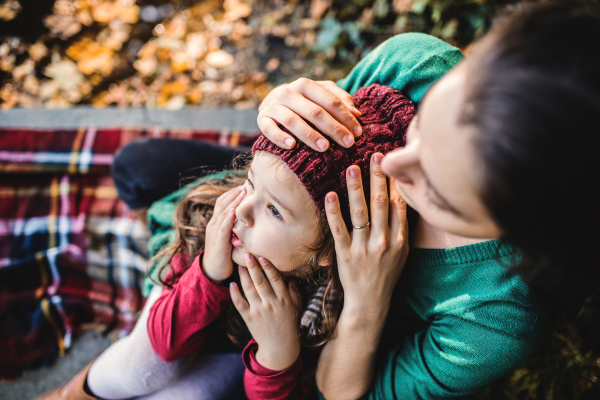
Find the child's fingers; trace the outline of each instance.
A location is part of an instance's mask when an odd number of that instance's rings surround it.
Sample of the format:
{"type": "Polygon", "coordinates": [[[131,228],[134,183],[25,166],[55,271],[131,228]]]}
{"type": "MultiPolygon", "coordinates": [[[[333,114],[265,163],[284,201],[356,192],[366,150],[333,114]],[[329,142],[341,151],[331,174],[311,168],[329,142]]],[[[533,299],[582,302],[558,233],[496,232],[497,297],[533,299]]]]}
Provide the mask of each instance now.
{"type": "Polygon", "coordinates": [[[261,304],[261,299],[258,293],[246,267],[241,266],[239,267],[240,283],[251,307],[255,307],[261,304]]]}
{"type": "Polygon", "coordinates": [[[231,199],[227,205],[223,204],[222,211],[218,214],[214,214],[212,220],[216,221],[213,223],[217,226],[221,226],[229,214],[230,210],[238,207],[244,198],[246,193],[245,189],[238,192],[238,195],[231,199]]]}
{"type": "Polygon", "coordinates": [[[234,305],[238,311],[242,316],[242,317],[246,314],[249,309],[249,305],[247,301],[243,297],[240,292],[238,285],[234,282],[230,282],[230,294],[234,305]]]}
{"type": "Polygon", "coordinates": [[[269,281],[271,287],[275,295],[280,299],[288,294],[287,288],[278,270],[272,265],[270,261],[263,257],[259,257],[259,261],[269,281]]]}
{"type": "Polygon", "coordinates": [[[339,254],[349,250],[351,243],[351,239],[341,214],[341,212],[337,194],[335,192],[331,192],[326,195],[325,202],[325,207],[328,223],[335,241],[336,250],[339,254]]]}
{"type": "Polygon", "coordinates": [[[254,256],[249,253],[245,254],[246,267],[248,271],[261,300],[275,300],[276,297],[273,291],[269,282],[263,273],[254,256]]]}
{"type": "Polygon", "coordinates": [[[231,208],[222,222],[219,228],[217,235],[215,246],[216,254],[223,253],[230,253],[232,245],[231,243],[232,229],[235,222],[235,208],[231,208]]]}
{"type": "Polygon", "coordinates": [[[239,186],[228,191],[222,195],[218,198],[215,204],[214,211],[213,215],[218,215],[228,208],[227,206],[243,191],[245,192],[245,186],[239,186]]]}

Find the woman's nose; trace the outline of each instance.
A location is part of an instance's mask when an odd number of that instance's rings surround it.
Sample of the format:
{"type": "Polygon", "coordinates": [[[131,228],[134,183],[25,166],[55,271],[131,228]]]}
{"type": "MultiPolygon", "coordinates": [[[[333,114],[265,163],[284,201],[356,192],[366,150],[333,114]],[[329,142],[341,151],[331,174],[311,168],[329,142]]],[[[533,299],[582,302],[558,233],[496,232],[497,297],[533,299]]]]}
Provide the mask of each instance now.
{"type": "Polygon", "coordinates": [[[253,226],[253,209],[251,200],[252,196],[247,195],[236,209],[236,218],[243,223],[248,226],[253,226]]]}
{"type": "Polygon", "coordinates": [[[387,175],[395,179],[400,182],[407,184],[412,184],[414,179],[413,174],[414,171],[419,162],[418,155],[418,138],[405,147],[393,151],[387,154],[384,158],[381,165],[382,171],[387,175]]]}

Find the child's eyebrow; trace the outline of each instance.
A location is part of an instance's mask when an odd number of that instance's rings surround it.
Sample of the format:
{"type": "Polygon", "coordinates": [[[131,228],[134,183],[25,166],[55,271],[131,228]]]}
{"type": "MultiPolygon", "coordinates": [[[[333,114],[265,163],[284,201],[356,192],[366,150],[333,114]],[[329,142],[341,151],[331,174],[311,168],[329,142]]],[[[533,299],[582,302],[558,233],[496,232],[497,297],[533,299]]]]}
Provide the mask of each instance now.
{"type": "MultiPolygon", "coordinates": [[[[298,219],[293,211],[289,208],[281,201],[271,192],[270,191],[266,185],[265,184],[264,190],[275,203],[277,203],[277,206],[282,208],[283,209],[295,219],[298,219]]],[[[248,171],[249,178],[251,174],[254,175],[253,171],[252,170],[252,166],[251,166],[248,171]]]]}

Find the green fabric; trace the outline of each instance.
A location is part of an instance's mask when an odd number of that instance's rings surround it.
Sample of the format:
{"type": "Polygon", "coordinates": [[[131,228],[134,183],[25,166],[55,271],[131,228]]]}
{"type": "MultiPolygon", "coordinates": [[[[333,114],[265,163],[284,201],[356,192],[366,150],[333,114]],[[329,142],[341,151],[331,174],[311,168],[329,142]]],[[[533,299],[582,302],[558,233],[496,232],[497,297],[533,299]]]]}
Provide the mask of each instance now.
{"type": "MultiPolygon", "coordinates": [[[[204,182],[220,179],[235,171],[229,170],[207,175],[176,191],[153,203],[147,212],[148,226],[150,233],[150,237],[148,246],[150,258],[157,254],[166,246],[174,241],[176,234],[173,223],[176,207],[185,196],[190,189],[204,182]]],[[[145,277],[142,288],[144,297],[147,297],[154,284],[148,273],[145,277]]],[[[157,281],[157,269],[155,263],[149,267],[149,272],[153,279],[157,281]]]]}
{"type": "Polygon", "coordinates": [[[394,295],[382,341],[378,366],[372,387],[364,399],[412,399],[439,399],[469,394],[509,372],[527,359],[536,347],[540,333],[539,310],[531,304],[529,287],[516,276],[509,276],[506,269],[519,259],[511,248],[494,240],[469,246],[443,250],[411,249],[407,263],[394,295]]]}
{"type": "Polygon", "coordinates": [[[357,64],[347,77],[337,82],[338,86],[352,94],[362,87],[376,83],[394,88],[401,91],[407,98],[418,104],[429,87],[464,58],[460,50],[435,37],[420,33],[405,33],[391,38],[380,45],[357,64]]]}
{"type": "MultiPolygon", "coordinates": [[[[528,286],[517,277],[507,275],[507,268],[519,259],[513,248],[496,241],[489,241],[472,245],[450,249],[411,249],[405,268],[394,293],[379,349],[375,375],[370,389],[361,399],[384,399],[423,400],[451,398],[472,393],[507,373],[526,360],[535,348],[540,336],[539,310],[530,303],[528,286]]],[[[325,398],[319,393],[320,400],[325,398]]]]}

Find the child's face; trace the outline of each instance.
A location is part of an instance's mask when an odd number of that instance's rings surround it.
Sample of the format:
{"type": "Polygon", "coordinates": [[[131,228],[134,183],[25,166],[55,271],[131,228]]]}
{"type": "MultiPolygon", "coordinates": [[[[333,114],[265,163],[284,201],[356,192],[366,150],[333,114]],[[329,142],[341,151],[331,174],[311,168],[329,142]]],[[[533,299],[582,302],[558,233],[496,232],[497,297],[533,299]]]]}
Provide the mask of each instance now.
{"type": "Polygon", "coordinates": [[[257,257],[265,257],[280,271],[291,271],[305,264],[311,255],[311,251],[307,247],[312,246],[318,239],[318,229],[319,213],[308,193],[296,175],[283,162],[278,162],[279,158],[268,153],[259,152],[255,155],[248,173],[248,179],[245,184],[247,194],[236,210],[237,219],[234,225],[232,239],[233,248],[232,257],[234,262],[242,266],[246,265],[244,257],[245,253],[250,253],[257,257]]]}

